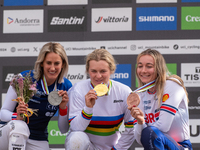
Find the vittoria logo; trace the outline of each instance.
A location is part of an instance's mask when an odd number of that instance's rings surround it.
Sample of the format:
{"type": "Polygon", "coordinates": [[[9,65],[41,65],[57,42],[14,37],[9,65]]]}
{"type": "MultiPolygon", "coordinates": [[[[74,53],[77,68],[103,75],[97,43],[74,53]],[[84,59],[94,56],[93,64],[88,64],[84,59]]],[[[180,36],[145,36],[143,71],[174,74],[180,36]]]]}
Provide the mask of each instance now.
{"type": "Polygon", "coordinates": [[[132,29],[132,8],[93,8],[92,11],[92,16],[91,20],[92,24],[92,29],[91,27],[92,32],[107,31],[131,31],[132,29]]]}
{"type": "Polygon", "coordinates": [[[97,21],[94,22],[99,23],[103,21],[104,23],[117,22],[115,23],[122,22],[128,22],[129,18],[124,16],[120,18],[116,17],[112,17],[110,16],[106,18],[104,18],[101,16],[100,16],[97,21]]]}

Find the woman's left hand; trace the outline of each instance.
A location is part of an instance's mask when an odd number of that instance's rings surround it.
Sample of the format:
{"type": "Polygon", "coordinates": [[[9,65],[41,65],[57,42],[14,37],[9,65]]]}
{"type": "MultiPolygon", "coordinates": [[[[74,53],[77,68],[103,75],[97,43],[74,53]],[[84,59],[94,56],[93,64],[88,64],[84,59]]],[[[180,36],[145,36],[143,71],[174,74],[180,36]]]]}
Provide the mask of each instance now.
{"type": "Polygon", "coordinates": [[[59,96],[62,96],[62,101],[59,105],[60,108],[62,109],[66,109],[67,104],[69,100],[69,98],[67,92],[68,91],[59,90],[61,91],[58,91],[59,96]]]}

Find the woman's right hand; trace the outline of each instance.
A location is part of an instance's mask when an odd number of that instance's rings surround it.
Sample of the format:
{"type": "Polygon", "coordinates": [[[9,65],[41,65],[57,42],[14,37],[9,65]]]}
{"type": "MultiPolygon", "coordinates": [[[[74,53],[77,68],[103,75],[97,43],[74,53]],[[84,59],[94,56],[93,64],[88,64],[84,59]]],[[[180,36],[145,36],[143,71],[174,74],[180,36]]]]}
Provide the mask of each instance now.
{"type": "Polygon", "coordinates": [[[144,115],[140,108],[136,107],[132,107],[131,110],[129,107],[129,109],[131,112],[132,117],[134,117],[137,121],[138,124],[142,124],[141,125],[145,123],[144,115]]]}
{"type": "Polygon", "coordinates": [[[85,102],[87,107],[92,108],[93,108],[93,107],[95,104],[95,100],[97,99],[97,95],[95,91],[94,90],[90,90],[85,96],[85,102]]]}
{"type": "Polygon", "coordinates": [[[18,105],[16,109],[17,113],[17,117],[16,120],[23,120],[23,116],[22,118],[21,114],[27,113],[28,104],[24,103],[26,102],[20,101],[19,100],[18,105]]]}

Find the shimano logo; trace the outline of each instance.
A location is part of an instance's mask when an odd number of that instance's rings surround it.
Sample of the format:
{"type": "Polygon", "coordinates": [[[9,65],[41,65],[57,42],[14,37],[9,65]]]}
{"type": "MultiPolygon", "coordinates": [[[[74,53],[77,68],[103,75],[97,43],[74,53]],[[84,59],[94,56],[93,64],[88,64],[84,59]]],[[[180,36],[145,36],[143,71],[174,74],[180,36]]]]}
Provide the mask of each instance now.
{"type": "Polygon", "coordinates": [[[99,23],[103,21],[105,23],[109,23],[114,22],[118,23],[119,22],[128,22],[129,18],[124,16],[124,17],[119,18],[117,17],[112,17],[110,16],[106,18],[103,18],[102,16],[100,17],[99,17],[97,21],[94,22],[99,23]]]}
{"type": "Polygon", "coordinates": [[[128,79],[129,77],[129,73],[113,73],[115,74],[111,75],[111,78],[116,79],[128,79]]]}
{"type": "Polygon", "coordinates": [[[139,22],[172,22],[176,19],[175,18],[174,16],[139,16],[139,22]]]}
{"type": "Polygon", "coordinates": [[[187,22],[200,22],[200,17],[196,16],[187,15],[185,19],[186,19],[187,22]]]}
{"type": "Polygon", "coordinates": [[[123,102],[123,100],[114,100],[114,104],[115,103],[123,102]]]}
{"type": "Polygon", "coordinates": [[[79,24],[83,24],[83,22],[85,18],[84,16],[81,18],[77,18],[76,16],[74,17],[67,18],[53,17],[50,24],[51,25],[70,25],[79,24]]]}

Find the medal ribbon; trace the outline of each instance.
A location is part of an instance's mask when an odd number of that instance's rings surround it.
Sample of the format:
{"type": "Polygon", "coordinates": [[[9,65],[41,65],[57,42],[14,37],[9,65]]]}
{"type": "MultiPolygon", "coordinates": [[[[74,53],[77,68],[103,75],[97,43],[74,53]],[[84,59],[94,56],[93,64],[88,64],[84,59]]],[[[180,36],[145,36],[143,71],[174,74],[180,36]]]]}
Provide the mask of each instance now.
{"type": "Polygon", "coordinates": [[[151,82],[150,82],[139,88],[133,91],[132,93],[137,92],[142,92],[147,90],[155,86],[155,82],[157,80],[155,80],[151,82]]]}
{"type": "MultiPolygon", "coordinates": [[[[107,94],[104,95],[109,95],[112,85],[112,81],[110,80],[109,79],[109,84],[107,85],[108,89],[108,90],[107,94]]],[[[93,90],[95,86],[91,81],[90,85],[93,90]]],[[[104,84],[103,82],[102,84],[104,84]]]]}
{"type": "MultiPolygon", "coordinates": [[[[43,77],[41,80],[41,82],[42,88],[45,94],[48,95],[49,93],[49,92],[46,80],[44,74],[43,77]]],[[[55,82],[55,85],[53,90],[54,92],[57,88],[57,84],[56,83],[58,82],[55,82]]]]}

